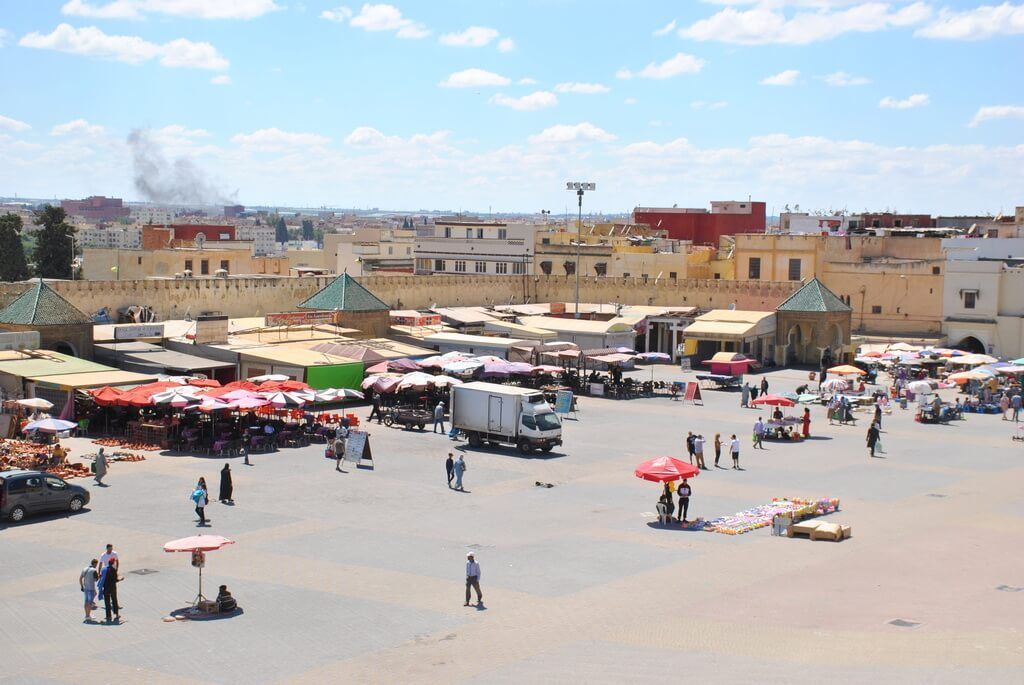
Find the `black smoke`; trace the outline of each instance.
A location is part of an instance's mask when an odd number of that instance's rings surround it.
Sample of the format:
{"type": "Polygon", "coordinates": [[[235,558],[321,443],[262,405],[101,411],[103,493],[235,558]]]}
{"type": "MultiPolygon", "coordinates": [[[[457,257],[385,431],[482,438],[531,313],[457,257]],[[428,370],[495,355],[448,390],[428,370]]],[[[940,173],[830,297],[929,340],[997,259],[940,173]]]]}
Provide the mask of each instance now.
{"type": "Polygon", "coordinates": [[[181,157],[171,160],[166,157],[160,147],[144,129],[133,129],[126,140],[132,152],[134,184],[136,189],[147,201],[164,204],[199,205],[233,204],[237,193],[229,195],[219,188],[191,160],[181,157]]]}

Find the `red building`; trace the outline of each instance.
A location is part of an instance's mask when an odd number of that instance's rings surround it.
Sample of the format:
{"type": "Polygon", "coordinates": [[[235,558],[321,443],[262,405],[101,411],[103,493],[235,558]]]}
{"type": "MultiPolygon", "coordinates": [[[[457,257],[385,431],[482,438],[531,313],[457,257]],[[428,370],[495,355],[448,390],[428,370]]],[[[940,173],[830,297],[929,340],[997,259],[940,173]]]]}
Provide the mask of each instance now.
{"type": "Polygon", "coordinates": [[[651,229],[667,231],[669,239],[688,240],[698,244],[708,244],[717,245],[721,236],[742,233],[764,233],[766,226],[766,204],[762,202],[740,201],[712,201],[711,210],[691,208],[660,208],[638,207],[633,210],[633,222],[651,225],[651,229]]]}
{"type": "Polygon", "coordinates": [[[119,198],[110,198],[103,196],[92,196],[81,200],[63,200],[60,205],[68,215],[81,217],[87,220],[96,222],[105,221],[112,221],[118,218],[130,216],[130,208],[123,206],[123,200],[119,198]]]}
{"type": "Polygon", "coordinates": [[[168,227],[172,230],[173,239],[176,241],[194,241],[199,234],[203,234],[204,238],[206,242],[220,241],[231,241],[235,240],[236,234],[235,226],[227,225],[185,224],[172,224],[168,227]]]}

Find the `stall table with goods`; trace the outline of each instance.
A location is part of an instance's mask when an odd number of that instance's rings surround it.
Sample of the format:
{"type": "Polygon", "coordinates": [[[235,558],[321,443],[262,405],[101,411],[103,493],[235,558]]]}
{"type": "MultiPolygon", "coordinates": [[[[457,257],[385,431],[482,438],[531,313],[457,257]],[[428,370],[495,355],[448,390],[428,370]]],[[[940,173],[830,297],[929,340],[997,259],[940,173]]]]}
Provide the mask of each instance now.
{"type": "Polygon", "coordinates": [[[159,423],[151,423],[139,421],[130,421],[127,425],[126,436],[129,443],[160,445],[164,449],[170,448],[171,444],[170,437],[170,426],[159,423]]]}
{"type": "Polygon", "coordinates": [[[702,522],[704,531],[733,535],[742,534],[771,525],[775,521],[781,525],[786,525],[785,521],[797,521],[801,519],[833,513],[839,509],[839,498],[806,499],[796,498],[775,498],[771,503],[757,506],[728,516],[724,516],[702,522]]]}

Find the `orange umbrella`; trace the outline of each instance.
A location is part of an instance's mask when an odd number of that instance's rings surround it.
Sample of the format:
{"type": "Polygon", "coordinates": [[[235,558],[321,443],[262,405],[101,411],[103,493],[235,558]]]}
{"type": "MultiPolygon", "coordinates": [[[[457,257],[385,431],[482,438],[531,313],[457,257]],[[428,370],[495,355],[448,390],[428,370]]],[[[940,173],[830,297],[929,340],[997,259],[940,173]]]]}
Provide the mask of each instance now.
{"type": "Polygon", "coordinates": [[[865,375],[866,372],[856,367],[849,365],[842,365],[830,368],[826,371],[831,374],[842,375],[865,375]]]}

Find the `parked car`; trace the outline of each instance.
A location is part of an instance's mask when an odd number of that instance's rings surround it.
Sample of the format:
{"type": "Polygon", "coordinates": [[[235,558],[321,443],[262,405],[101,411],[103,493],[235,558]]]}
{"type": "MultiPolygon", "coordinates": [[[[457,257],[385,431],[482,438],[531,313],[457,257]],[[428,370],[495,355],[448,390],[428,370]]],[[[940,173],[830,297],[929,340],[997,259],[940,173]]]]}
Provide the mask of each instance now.
{"type": "Polygon", "coordinates": [[[90,501],[90,492],[83,487],[71,484],[59,477],[45,472],[24,470],[0,471],[0,518],[8,518],[16,522],[22,521],[27,514],[33,514],[56,511],[78,512],[90,501]]]}

